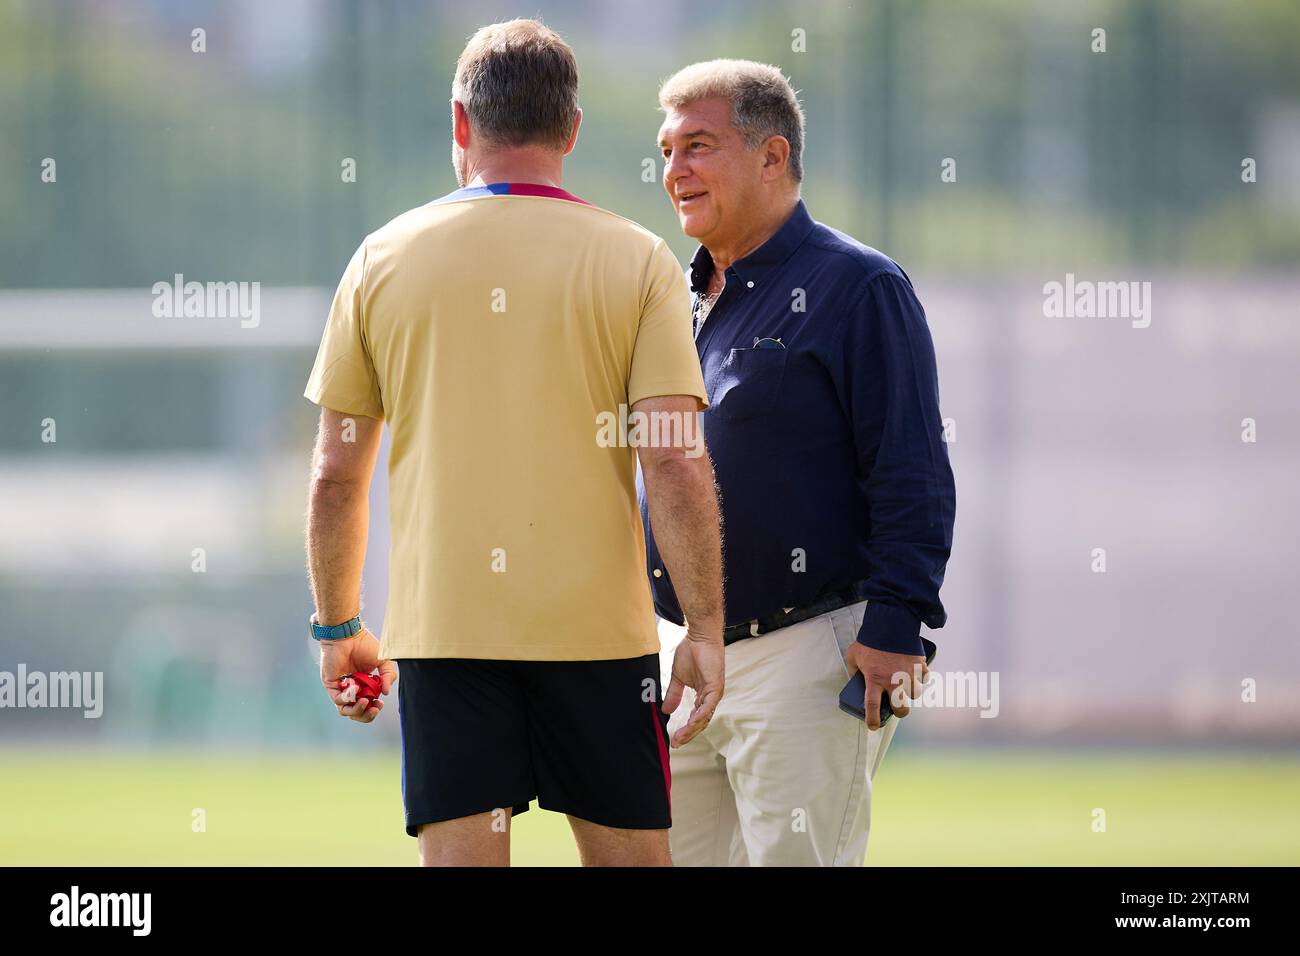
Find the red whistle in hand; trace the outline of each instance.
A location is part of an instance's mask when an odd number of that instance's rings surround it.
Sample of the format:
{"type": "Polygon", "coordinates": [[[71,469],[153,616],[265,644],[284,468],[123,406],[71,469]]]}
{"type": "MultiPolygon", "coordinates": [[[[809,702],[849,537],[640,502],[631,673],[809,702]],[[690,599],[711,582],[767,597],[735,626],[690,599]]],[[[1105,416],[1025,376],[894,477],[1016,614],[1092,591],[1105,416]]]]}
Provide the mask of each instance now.
{"type": "Polygon", "coordinates": [[[380,675],[361,672],[356,672],[342,678],[340,682],[341,694],[337,702],[345,704],[351,704],[362,698],[375,699],[381,697],[382,683],[380,675]]]}

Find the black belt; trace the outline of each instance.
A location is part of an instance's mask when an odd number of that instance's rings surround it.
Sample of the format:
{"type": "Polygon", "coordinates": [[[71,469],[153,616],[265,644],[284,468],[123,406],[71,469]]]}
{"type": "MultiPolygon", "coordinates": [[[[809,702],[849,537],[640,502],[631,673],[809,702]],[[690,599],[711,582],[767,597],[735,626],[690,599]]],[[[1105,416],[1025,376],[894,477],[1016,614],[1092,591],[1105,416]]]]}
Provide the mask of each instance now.
{"type": "Polygon", "coordinates": [[[725,645],[774,631],[864,600],[862,592],[866,582],[862,581],[854,585],[824,594],[805,606],[791,609],[753,620],[724,627],[723,637],[725,645]]]}

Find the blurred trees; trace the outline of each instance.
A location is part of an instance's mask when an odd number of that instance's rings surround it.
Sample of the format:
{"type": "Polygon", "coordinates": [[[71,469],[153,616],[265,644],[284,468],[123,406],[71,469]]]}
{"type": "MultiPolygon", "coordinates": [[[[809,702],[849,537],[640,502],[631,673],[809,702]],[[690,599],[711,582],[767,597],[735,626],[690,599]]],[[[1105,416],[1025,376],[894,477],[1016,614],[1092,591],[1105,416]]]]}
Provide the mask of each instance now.
{"type": "MultiPolygon", "coordinates": [[[[674,0],[653,6],[539,3],[545,18],[572,42],[580,58],[586,122],[566,180],[574,191],[665,234],[681,257],[690,254],[657,183],[642,181],[647,158],[658,173],[656,83],[678,66],[711,56],[742,56],[777,63],[791,75],[809,114],[807,195],[814,214],[913,265],[957,272],[1129,263],[1264,268],[1294,265],[1300,250],[1300,9],[1294,0],[1090,2],[1070,5],[1017,0],[695,4],[674,0]],[[1258,160],[1258,183],[1241,182],[1244,157],[1258,160]],[[1093,52],[1093,29],[1106,30],[1106,52],[1093,52]],[[953,159],[956,182],[940,182],[943,160],[953,159]],[[805,51],[793,51],[795,30],[803,31],[805,51]]],[[[46,3],[0,1],[0,279],[2,287],[137,286],[174,274],[297,285],[331,285],[361,237],[396,214],[453,189],[446,104],[455,57],[480,15],[456,5],[328,0],[282,4],[62,0],[46,3]],[[206,53],[190,50],[195,26],[206,31],[206,53]],[[57,181],[42,182],[44,159],[56,160],[57,181]],[[341,163],[355,160],[356,183],[343,182],[341,163]]]]}

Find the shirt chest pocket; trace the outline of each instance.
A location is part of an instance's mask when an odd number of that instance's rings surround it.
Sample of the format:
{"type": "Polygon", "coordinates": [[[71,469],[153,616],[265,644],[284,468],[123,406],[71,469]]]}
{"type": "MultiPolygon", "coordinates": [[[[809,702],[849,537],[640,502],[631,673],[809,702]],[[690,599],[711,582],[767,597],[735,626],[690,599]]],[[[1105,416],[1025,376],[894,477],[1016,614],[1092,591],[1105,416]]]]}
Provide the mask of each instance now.
{"type": "Polygon", "coordinates": [[[709,403],[717,408],[718,414],[728,420],[742,420],[766,414],[775,406],[780,393],[786,365],[787,350],[783,348],[732,349],[728,357],[718,370],[709,403]]]}

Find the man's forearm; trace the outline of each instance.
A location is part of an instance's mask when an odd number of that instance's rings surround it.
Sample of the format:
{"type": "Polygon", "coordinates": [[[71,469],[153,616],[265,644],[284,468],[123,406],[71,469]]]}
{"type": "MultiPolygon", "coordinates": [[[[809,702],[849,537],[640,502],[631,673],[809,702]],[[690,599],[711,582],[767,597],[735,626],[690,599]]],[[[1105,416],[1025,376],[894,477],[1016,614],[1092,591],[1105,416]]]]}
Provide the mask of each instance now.
{"type": "Polygon", "coordinates": [[[690,629],[705,633],[721,632],[724,621],[720,517],[715,483],[711,463],[707,454],[700,457],[676,459],[660,463],[644,474],[648,513],[655,541],[668,569],[678,600],[690,629]]]}
{"type": "Polygon", "coordinates": [[[368,489],[359,485],[318,478],[311,481],[307,528],[308,566],[319,624],[334,625],[349,620],[360,612],[360,592],[368,530],[368,489]]]}

